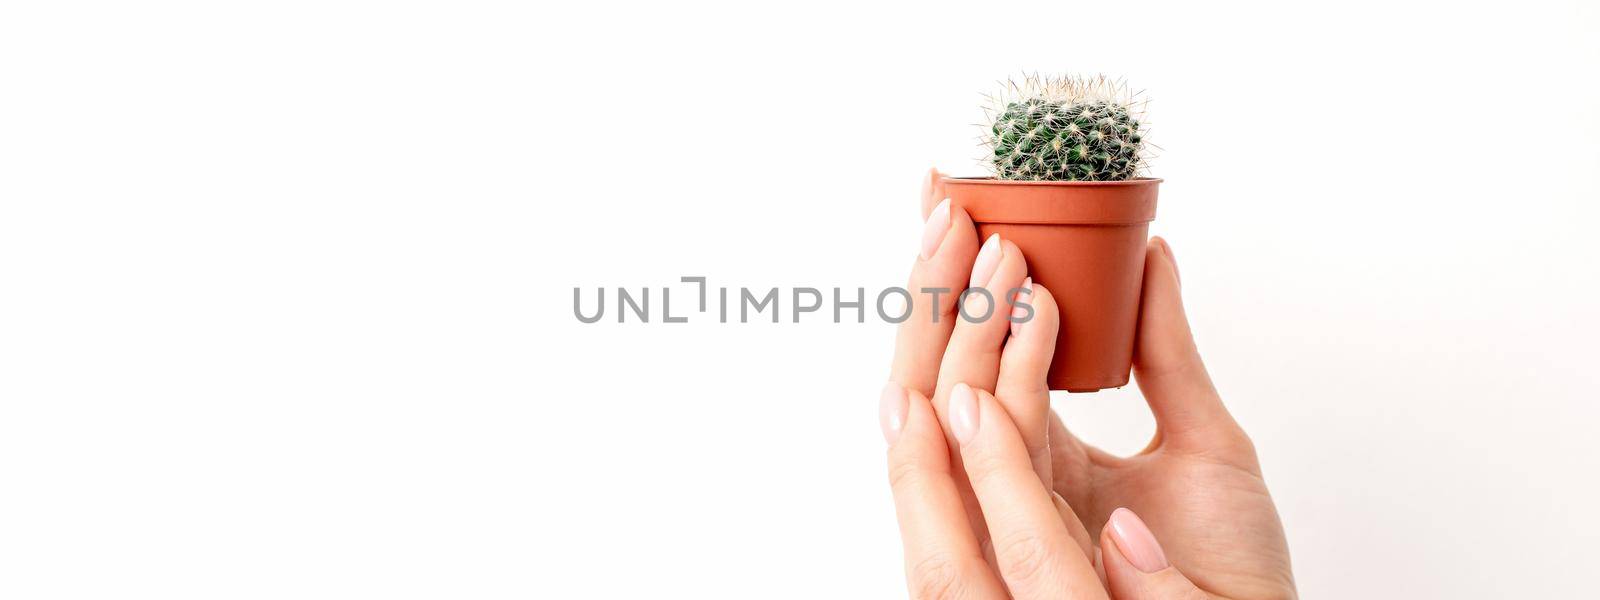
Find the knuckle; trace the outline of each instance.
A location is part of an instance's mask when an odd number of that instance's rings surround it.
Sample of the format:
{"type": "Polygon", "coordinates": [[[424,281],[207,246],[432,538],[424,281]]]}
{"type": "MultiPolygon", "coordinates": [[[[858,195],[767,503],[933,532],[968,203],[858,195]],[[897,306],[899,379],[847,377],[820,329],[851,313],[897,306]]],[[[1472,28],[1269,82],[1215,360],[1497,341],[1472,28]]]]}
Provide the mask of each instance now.
{"type": "Polygon", "coordinates": [[[1050,571],[1058,558],[1057,554],[1039,534],[1033,531],[1024,531],[999,540],[995,544],[997,561],[1003,578],[1008,582],[1025,582],[1038,580],[1050,571]]]}
{"type": "Polygon", "coordinates": [[[970,480],[975,488],[984,486],[989,483],[998,481],[1002,475],[1010,466],[1003,456],[994,452],[970,452],[963,455],[963,464],[970,480]]]}
{"type": "Polygon", "coordinates": [[[909,491],[924,488],[937,471],[915,457],[899,457],[891,460],[889,468],[889,478],[891,489],[898,491],[909,491]]]}
{"type": "Polygon", "coordinates": [[[928,557],[912,565],[908,570],[908,586],[911,597],[918,600],[950,600],[962,597],[963,583],[963,568],[959,561],[947,555],[940,554],[928,557]]]}
{"type": "Polygon", "coordinates": [[[1221,437],[1216,446],[1224,452],[1226,457],[1245,466],[1251,466],[1258,465],[1258,457],[1255,443],[1245,431],[1236,424],[1230,424],[1222,433],[1221,437]]]}
{"type": "Polygon", "coordinates": [[[1234,442],[1236,450],[1253,461],[1257,458],[1257,450],[1253,439],[1245,432],[1241,429],[1238,429],[1234,442]]]}
{"type": "Polygon", "coordinates": [[[933,281],[923,282],[918,279],[938,279],[934,277],[914,277],[909,290],[912,294],[911,314],[916,317],[918,324],[952,324],[959,318],[958,312],[959,308],[958,299],[961,291],[941,286],[933,281]],[[938,289],[937,295],[925,290],[938,289]]]}

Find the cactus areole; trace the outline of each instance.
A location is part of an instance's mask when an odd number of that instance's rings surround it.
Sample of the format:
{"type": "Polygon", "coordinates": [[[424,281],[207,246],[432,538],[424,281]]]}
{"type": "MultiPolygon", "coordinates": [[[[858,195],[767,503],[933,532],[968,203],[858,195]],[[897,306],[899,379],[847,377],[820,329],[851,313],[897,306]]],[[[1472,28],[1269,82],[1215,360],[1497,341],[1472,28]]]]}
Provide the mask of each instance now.
{"type": "Polygon", "coordinates": [[[1147,168],[1145,105],[1122,84],[1104,77],[1026,77],[1023,81],[1008,83],[988,110],[982,161],[993,176],[985,178],[946,178],[944,184],[952,204],[968,212],[983,238],[995,233],[1017,244],[1027,259],[1029,274],[1056,297],[1061,325],[1047,381],[1051,390],[1088,392],[1124,386],[1130,378],[1149,225],[1155,216],[1159,179],[1140,176],[1147,168]]]}
{"type": "Polygon", "coordinates": [[[1021,83],[1009,83],[990,108],[985,143],[990,152],[987,160],[996,179],[1030,181],[1120,181],[1135,178],[1144,165],[1143,135],[1140,130],[1144,104],[1122,84],[1102,78],[1069,77],[1029,77],[1021,83]]]}

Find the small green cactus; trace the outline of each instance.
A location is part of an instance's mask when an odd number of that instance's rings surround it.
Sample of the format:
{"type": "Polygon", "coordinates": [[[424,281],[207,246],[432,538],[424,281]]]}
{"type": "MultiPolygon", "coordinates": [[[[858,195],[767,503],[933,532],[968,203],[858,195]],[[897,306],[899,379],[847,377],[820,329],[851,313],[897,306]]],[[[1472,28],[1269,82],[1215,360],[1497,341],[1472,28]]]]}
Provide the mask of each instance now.
{"type": "Polygon", "coordinates": [[[1143,103],[1135,100],[1123,83],[1110,81],[1101,76],[1086,78],[1072,76],[1040,78],[1032,75],[1020,83],[1010,82],[991,109],[984,142],[989,152],[986,160],[996,178],[1006,180],[1055,181],[1118,181],[1134,178],[1146,164],[1141,122],[1143,103]]]}

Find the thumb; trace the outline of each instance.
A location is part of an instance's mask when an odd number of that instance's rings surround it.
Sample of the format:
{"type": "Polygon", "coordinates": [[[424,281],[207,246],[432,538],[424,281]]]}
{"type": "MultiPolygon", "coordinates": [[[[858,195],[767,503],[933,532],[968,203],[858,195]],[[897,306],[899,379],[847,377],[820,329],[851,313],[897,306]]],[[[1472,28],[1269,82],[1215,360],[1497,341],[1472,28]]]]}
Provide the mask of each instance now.
{"type": "Polygon", "coordinates": [[[1193,448],[1212,448],[1243,438],[1242,433],[1222,403],[1197,350],[1183,304],[1177,267],[1169,245],[1159,237],[1151,238],[1147,250],[1134,367],[1139,387],[1146,398],[1157,424],[1158,438],[1193,448]]]}
{"type": "Polygon", "coordinates": [[[1120,600],[1134,600],[1203,599],[1211,597],[1196,586],[1175,567],[1171,566],[1154,535],[1134,512],[1126,508],[1118,508],[1112,514],[1101,533],[1102,562],[1111,596],[1120,600]]]}

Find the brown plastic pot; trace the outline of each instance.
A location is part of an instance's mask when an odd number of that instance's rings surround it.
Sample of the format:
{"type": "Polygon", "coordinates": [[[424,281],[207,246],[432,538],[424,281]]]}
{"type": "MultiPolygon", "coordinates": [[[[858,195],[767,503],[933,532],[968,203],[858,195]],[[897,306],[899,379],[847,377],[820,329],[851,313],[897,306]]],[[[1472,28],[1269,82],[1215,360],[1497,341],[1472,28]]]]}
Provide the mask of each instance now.
{"type": "Polygon", "coordinates": [[[944,178],[944,185],[952,204],[965,210],[977,225],[982,240],[995,233],[1019,246],[1027,260],[1029,274],[1052,293],[1060,310],[1061,326],[1048,376],[1049,389],[1083,393],[1124,386],[1128,382],[1136,336],[1148,226],[1155,216],[1159,179],[1149,178],[1109,182],[1004,181],[985,178],[944,178]]]}

